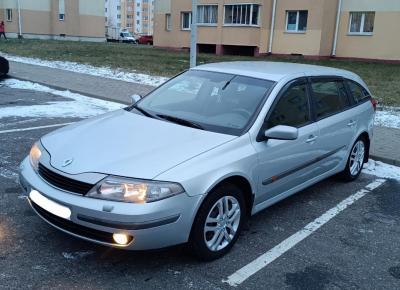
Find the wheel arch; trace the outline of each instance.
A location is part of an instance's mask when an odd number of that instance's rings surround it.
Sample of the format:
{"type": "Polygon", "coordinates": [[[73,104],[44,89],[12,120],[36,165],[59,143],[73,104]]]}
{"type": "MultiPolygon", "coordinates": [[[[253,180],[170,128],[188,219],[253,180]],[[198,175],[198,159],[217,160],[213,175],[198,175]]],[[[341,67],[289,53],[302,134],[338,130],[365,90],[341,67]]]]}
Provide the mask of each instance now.
{"type": "Polygon", "coordinates": [[[254,194],[255,196],[254,190],[251,183],[248,178],[243,175],[239,174],[231,174],[233,175],[225,176],[223,177],[218,180],[209,187],[205,194],[205,196],[201,203],[205,200],[214,189],[220,186],[223,186],[223,184],[232,184],[240,188],[244,193],[244,197],[246,204],[246,212],[248,216],[250,216],[252,211],[254,200],[254,194]]]}
{"type": "Polygon", "coordinates": [[[364,131],[360,133],[357,139],[359,138],[363,138],[366,142],[366,153],[364,159],[365,162],[368,162],[369,158],[370,147],[371,143],[370,137],[368,132],[364,131]]]}

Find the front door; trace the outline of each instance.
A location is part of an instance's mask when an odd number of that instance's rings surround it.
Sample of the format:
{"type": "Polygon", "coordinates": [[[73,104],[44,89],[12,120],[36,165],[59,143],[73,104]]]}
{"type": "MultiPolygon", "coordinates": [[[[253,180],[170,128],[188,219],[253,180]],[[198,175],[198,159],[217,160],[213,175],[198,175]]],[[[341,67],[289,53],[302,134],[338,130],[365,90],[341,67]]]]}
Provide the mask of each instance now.
{"type": "Polygon", "coordinates": [[[288,84],[278,96],[266,118],[261,132],[278,125],[285,125],[295,127],[299,129],[299,137],[295,140],[275,140],[271,139],[264,141],[254,143],[258,156],[259,163],[257,169],[257,174],[259,178],[258,187],[258,193],[255,200],[256,205],[273,199],[279,195],[303,183],[313,177],[312,166],[310,166],[318,156],[317,148],[319,133],[318,127],[312,120],[310,109],[310,101],[306,79],[300,79],[288,84]]]}

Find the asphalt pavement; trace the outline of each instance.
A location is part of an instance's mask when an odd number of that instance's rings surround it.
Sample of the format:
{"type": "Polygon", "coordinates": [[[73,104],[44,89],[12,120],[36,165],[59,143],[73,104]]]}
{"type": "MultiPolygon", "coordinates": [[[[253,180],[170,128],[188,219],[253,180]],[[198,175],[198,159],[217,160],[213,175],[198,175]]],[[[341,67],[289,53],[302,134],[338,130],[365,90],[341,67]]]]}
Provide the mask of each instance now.
{"type": "MultiPolygon", "coordinates": [[[[271,260],[237,286],[237,289],[400,289],[400,253],[398,245],[400,238],[400,182],[393,180],[380,180],[383,184],[372,190],[370,185],[376,181],[378,177],[362,174],[356,182],[346,183],[335,177],[319,183],[267,209],[251,218],[248,226],[230,253],[217,261],[206,263],[199,262],[191,256],[190,249],[180,246],[157,251],[131,252],[99,246],[67,235],[53,228],[43,221],[31,210],[18,185],[17,175],[19,164],[28,153],[32,144],[42,136],[56,129],[42,127],[78,121],[82,118],[64,116],[49,118],[26,116],[13,116],[0,119],[0,289],[178,289],[236,289],[229,284],[229,277],[246,265],[253,267],[254,260],[267,253],[272,253],[277,259],[271,260]],[[350,199],[354,202],[346,207],[341,207],[342,201],[350,199]],[[300,234],[303,238],[294,244],[291,238],[300,234]],[[310,222],[320,226],[311,230],[307,226],[310,222]]],[[[46,93],[0,87],[0,109],[26,107],[43,104],[50,101],[55,103],[69,100],[46,93]]]]}

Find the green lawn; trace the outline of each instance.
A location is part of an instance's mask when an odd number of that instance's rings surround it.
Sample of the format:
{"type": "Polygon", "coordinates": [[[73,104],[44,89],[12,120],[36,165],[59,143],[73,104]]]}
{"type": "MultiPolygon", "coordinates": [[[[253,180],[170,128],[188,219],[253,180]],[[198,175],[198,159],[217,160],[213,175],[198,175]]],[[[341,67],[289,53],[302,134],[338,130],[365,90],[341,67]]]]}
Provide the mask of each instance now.
{"type": "MultiPolygon", "coordinates": [[[[154,75],[167,76],[172,76],[189,67],[189,57],[188,53],[182,52],[176,52],[144,46],[135,46],[127,44],[109,43],[95,43],[60,41],[22,40],[13,40],[6,41],[0,40],[0,52],[3,52],[15,55],[40,58],[48,60],[54,60],[71,61],[89,64],[96,66],[108,66],[114,68],[120,68],[124,70],[133,70],[154,75]]],[[[204,63],[235,60],[286,61],[322,65],[346,69],[354,72],[358,74],[366,81],[373,93],[378,99],[382,105],[393,106],[400,106],[400,65],[349,61],[332,60],[316,61],[305,60],[297,57],[292,59],[282,59],[275,57],[259,57],[259,58],[235,56],[217,56],[210,54],[200,54],[198,58],[198,63],[204,63]]]]}

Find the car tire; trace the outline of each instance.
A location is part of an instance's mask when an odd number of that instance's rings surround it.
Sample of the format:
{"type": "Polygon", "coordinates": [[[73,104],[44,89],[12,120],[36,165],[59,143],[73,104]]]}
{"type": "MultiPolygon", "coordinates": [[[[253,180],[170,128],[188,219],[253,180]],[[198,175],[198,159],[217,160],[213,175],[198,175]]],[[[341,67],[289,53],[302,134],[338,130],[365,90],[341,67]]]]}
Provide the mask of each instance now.
{"type": "Polygon", "coordinates": [[[345,181],[352,181],[358,178],[362,170],[366,157],[367,144],[365,138],[361,135],[355,142],[352,147],[349,155],[347,161],[344,171],[342,171],[341,176],[345,181]]]}
{"type": "Polygon", "coordinates": [[[202,204],[197,214],[193,224],[189,243],[192,253],[199,259],[205,261],[209,261],[217,259],[223,256],[232,248],[239,236],[243,226],[246,215],[246,210],[243,190],[235,185],[227,183],[219,186],[212,190],[202,204]]]}

